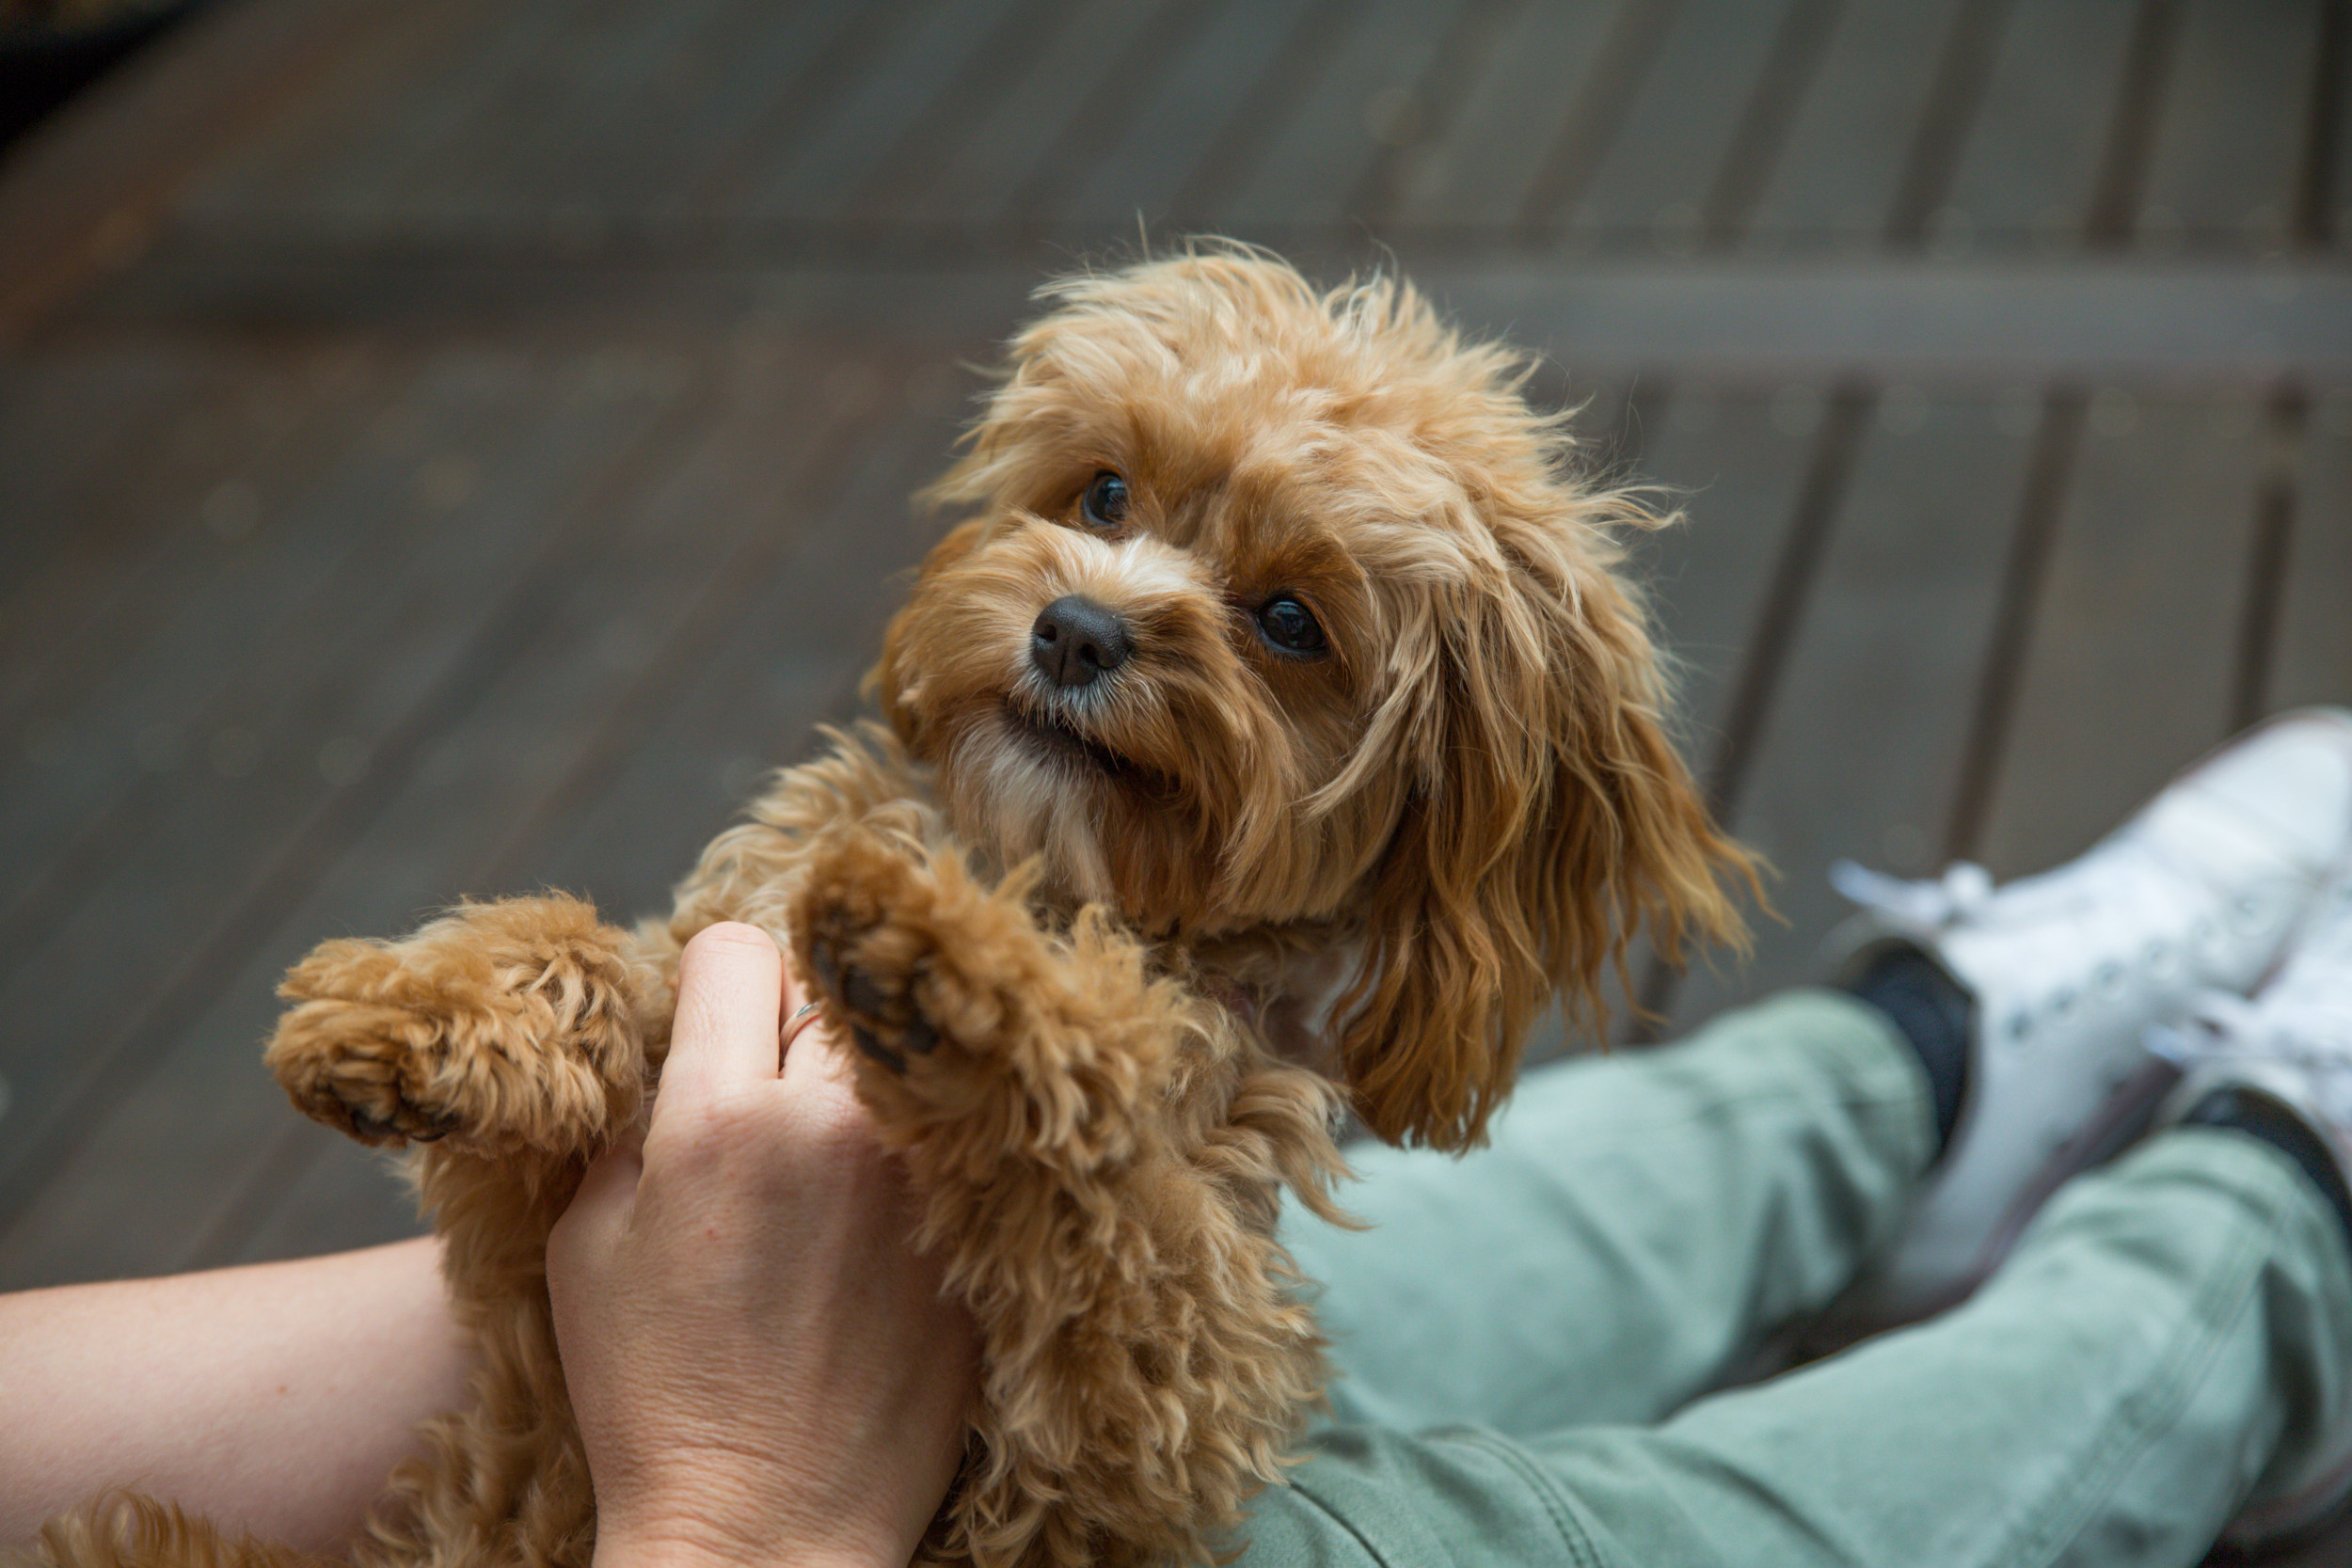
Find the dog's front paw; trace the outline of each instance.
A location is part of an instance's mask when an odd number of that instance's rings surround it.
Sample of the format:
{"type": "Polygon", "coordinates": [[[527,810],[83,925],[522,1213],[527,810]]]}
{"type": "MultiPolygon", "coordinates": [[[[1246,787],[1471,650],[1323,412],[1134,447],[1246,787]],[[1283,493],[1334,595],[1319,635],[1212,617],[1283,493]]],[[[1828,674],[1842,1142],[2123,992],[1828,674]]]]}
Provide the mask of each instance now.
{"type": "Polygon", "coordinates": [[[439,1141],[465,1124],[464,1109],[451,1090],[452,1033],[448,1017],[422,995],[395,1000],[384,993],[404,990],[364,943],[331,942],[311,956],[288,982],[304,999],[283,1016],[264,1059],[297,1108],[313,1118],[370,1145],[439,1141]]]}
{"type": "Polygon", "coordinates": [[[1023,959],[1043,948],[1025,911],[977,886],[959,863],[924,854],[878,834],[850,833],[814,857],[792,920],[803,969],[827,1017],[859,1054],[868,1100],[890,1120],[926,1121],[971,1113],[981,1098],[1005,1087],[1003,1074],[1015,1067],[1026,1009],[1021,977],[1033,967],[1023,959]]]}
{"type": "Polygon", "coordinates": [[[833,1016],[845,1027],[852,1043],[865,1056],[894,1073],[905,1073],[910,1053],[926,1057],[938,1046],[938,1029],[921,1013],[913,994],[917,972],[869,969],[860,961],[868,931],[849,930],[836,922],[834,928],[811,937],[808,963],[833,1016]]]}
{"type": "Polygon", "coordinates": [[[635,1114],[643,1085],[642,1056],[634,1022],[625,935],[596,925],[593,910],[574,900],[550,897],[467,906],[400,942],[342,941],[326,942],[289,974],[279,991],[291,1004],[265,1053],[265,1062],[299,1109],[369,1145],[439,1141],[485,1154],[532,1148],[558,1155],[591,1149],[635,1114]]]}

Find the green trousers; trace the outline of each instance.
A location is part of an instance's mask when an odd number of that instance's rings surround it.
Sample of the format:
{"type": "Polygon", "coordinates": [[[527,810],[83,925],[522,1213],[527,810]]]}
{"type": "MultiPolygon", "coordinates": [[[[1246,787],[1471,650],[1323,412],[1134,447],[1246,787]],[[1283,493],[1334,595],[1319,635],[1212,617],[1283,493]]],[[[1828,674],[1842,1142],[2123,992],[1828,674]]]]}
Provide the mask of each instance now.
{"type": "Polygon", "coordinates": [[[1464,1158],[1360,1149],[1348,1204],[1372,1228],[1345,1232],[1294,1213],[1286,1237],[1320,1293],[1336,1370],[1332,1414],[1290,1478],[1254,1506],[1245,1563],[1273,1563],[1698,1565],[1950,1568],[1981,1564],[2194,1564],[2238,1510],[2307,1474],[2345,1433],[2352,1375],[2352,1264],[2331,1211],[2293,1164],[2265,1144],[2225,1130],[2169,1130],[2059,1194],[1996,1277],[1962,1309],[1761,1384],[1713,1393],[1772,1331],[1821,1307],[1894,1231],[1931,1151],[1931,1111],[1917,1061],[1882,1016],[1849,997],[1808,990],[1728,1016],[1680,1046],[1572,1063],[1531,1073],[1485,1149],[1464,1158]]]}

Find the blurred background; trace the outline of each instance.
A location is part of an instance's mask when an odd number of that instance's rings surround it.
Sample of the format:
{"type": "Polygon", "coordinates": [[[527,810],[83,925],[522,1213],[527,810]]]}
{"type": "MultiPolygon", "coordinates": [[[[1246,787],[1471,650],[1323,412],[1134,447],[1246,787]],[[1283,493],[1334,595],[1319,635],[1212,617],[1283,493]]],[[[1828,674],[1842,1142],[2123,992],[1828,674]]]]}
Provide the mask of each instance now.
{"type": "Polygon", "coordinates": [[[1913,875],[1964,854],[2012,875],[2074,853],[2177,767],[2265,711],[2352,697],[2352,7],[2344,0],[213,0],[0,151],[0,1289],[275,1257],[410,1233],[408,1201],[378,1162],[294,1116],[257,1065],[278,973],[324,936],[394,933],[456,895],[569,887],[620,917],[649,911],[768,768],[806,753],[815,721],[848,718],[898,583],[932,533],[906,499],[942,463],[988,359],[1042,276],[1205,231],[1267,243],[1324,277],[1401,266],[1467,324],[1543,353],[1542,396],[1577,403],[1592,462],[1674,487],[1690,521],[1644,547],[1666,634],[1686,663],[1687,743],[1723,814],[1783,874],[1753,962],[1639,980],[1667,1030],[1800,975],[1837,909],[1820,878],[1835,855],[1913,875]]]}

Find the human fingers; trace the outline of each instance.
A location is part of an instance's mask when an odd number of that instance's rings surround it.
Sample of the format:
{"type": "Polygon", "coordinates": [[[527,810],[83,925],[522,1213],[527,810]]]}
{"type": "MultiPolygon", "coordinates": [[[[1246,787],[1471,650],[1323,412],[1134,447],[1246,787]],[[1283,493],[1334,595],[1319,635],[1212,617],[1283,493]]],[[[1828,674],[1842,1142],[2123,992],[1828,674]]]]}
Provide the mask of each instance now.
{"type": "Polygon", "coordinates": [[[777,1078],[784,979],[782,957],[772,939],[755,926],[722,922],[696,934],[682,950],[671,1047],[652,1117],[657,1122],[680,1109],[705,1105],[743,1084],[777,1078]]]}

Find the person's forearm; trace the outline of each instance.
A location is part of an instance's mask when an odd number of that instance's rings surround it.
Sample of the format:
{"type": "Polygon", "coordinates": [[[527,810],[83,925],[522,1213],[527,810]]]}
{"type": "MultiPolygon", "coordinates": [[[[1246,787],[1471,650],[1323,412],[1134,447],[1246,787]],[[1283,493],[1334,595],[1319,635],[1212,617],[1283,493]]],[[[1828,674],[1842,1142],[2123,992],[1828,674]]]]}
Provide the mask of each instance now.
{"type": "Polygon", "coordinates": [[[268,1539],[312,1550],[331,1548],[356,1529],[393,1465],[415,1450],[414,1429],[422,1418],[463,1402],[468,1352],[451,1319],[429,1238],[358,1252],[186,1275],[0,1295],[0,1545],[28,1541],[46,1518],[82,1504],[108,1486],[128,1485],[268,1539]]]}

